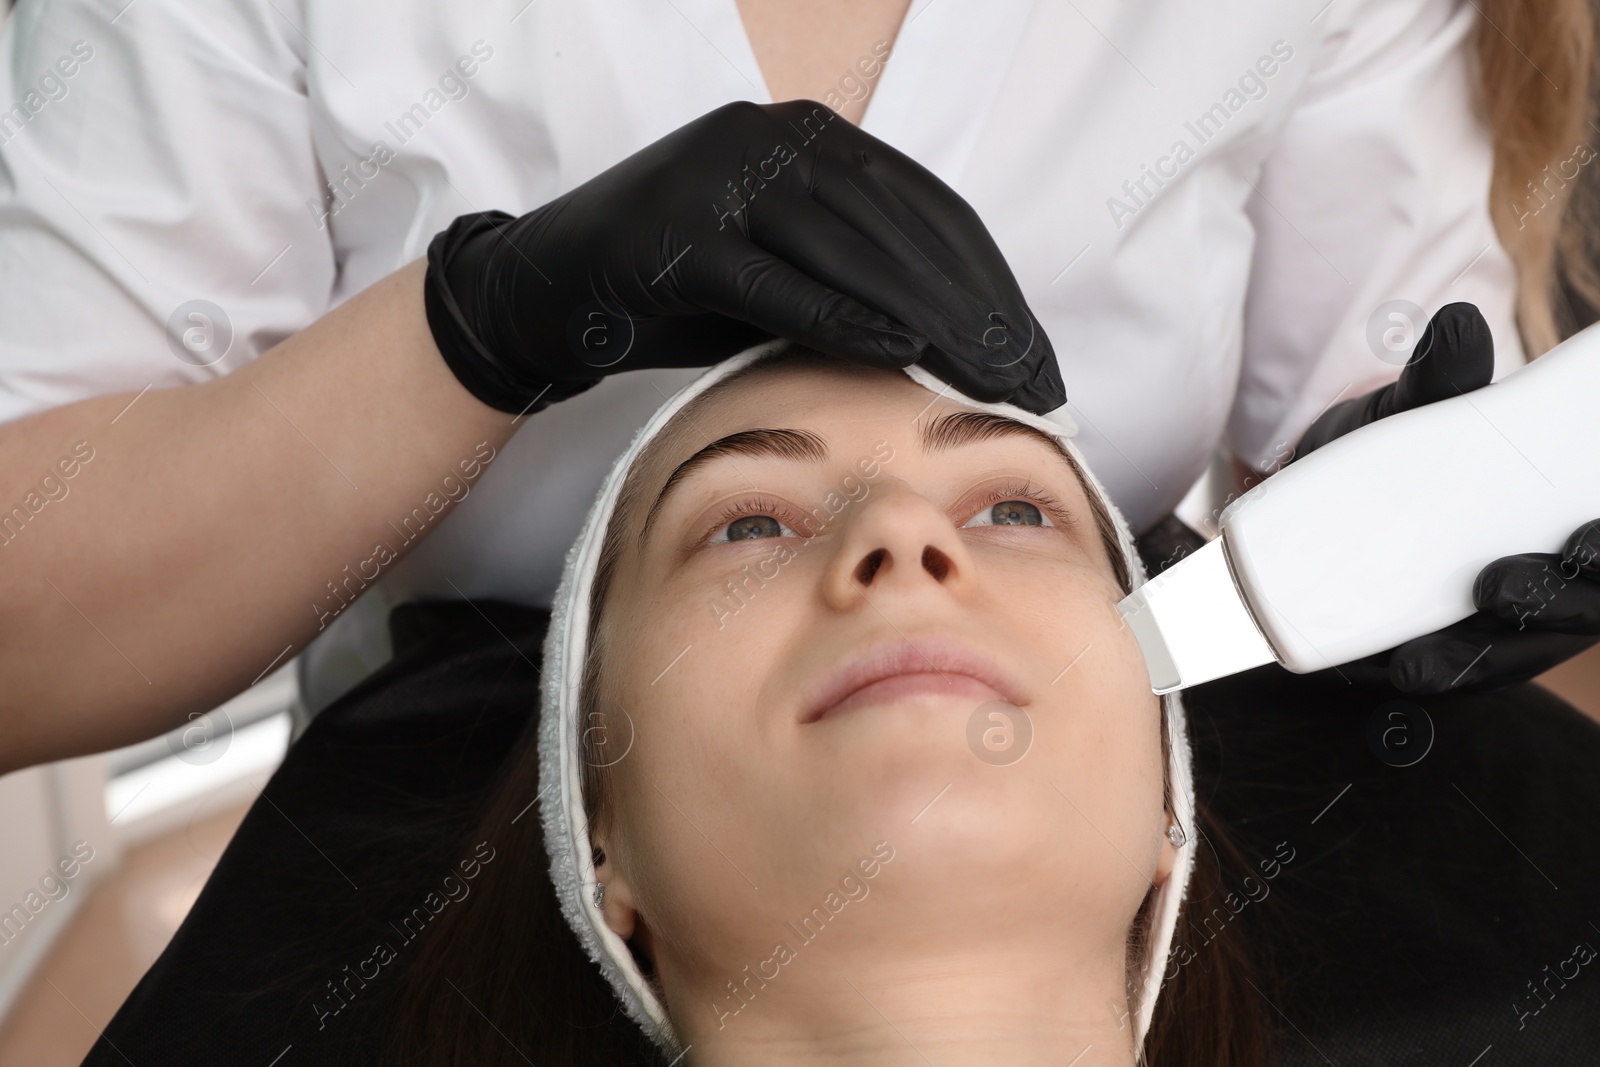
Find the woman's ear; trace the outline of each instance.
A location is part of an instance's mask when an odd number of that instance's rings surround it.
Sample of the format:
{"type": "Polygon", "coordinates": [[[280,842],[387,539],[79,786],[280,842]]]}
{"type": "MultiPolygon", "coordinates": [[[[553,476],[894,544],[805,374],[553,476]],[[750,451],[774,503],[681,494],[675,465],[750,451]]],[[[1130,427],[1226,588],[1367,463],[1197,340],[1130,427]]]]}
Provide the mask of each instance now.
{"type": "Polygon", "coordinates": [[[1156,871],[1152,879],[1152,885],[1159,887],[1165,885],[1174,870],[1179,846],[1172,839],[1171,829],[1178,826],[1176,819],[1169,812],[1166,817],[1166,824],[1160,839],[1160,850],[1158,855],[1156,871]]]}
{"type": "Polygon", "coordinates": [[[619,866],[608,854],[603,844],[597,842],[594,851],[594,858],[597,882],[605,886],[602,899],[602,912],[607,926],[625,941],[633,936],[637,920],[633,888],[622,873],[619,866]]]}

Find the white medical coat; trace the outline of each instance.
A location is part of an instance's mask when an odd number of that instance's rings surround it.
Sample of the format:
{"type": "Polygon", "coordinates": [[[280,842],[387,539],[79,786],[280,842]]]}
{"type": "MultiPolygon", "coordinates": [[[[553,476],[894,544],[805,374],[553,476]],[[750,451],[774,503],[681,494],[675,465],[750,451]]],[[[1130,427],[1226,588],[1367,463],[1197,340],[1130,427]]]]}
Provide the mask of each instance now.
{"type": "MultiPolygon", "coordinates": [[[[1497,378],[1524,361],[1512,315],[1514,275],[1487,213],[1492,144],[1472,110],[1468,62],[1477,9],[1464,0],[915,0],[886,63],[840,69],[840,97],[874,86],[862,127],[919,160],[970,201],[993,234],[1056,349],[1083,451],[1137,532],[1172,511],[1220,443],[1263,469],[1288,451],[1321,409],[1395,378],[1406,338],[1389,302],[1408,301],[1426,314],[1463,299],[1482,308],[1497,340],[1497,378]]],[[[771,100],[733,0],[132,0],[22,0],[0,52],[0,145],[0,420],[99,394],[183,385],[233,370],[411,259],[458,214],[492,208],[524,213],[692,119],[732,99],[771,100]],[[216,362],[179,358],[164,332],[175,311],[198,299],[222,309],[216,362]]],[[[529,419],[456,510],[313,646],[314,706],[383,659],[382,609],[409,597],[494,597],[548,605],[567,549],[608,465],[663,397],[698,371],[628,373],[529,419]]]]}

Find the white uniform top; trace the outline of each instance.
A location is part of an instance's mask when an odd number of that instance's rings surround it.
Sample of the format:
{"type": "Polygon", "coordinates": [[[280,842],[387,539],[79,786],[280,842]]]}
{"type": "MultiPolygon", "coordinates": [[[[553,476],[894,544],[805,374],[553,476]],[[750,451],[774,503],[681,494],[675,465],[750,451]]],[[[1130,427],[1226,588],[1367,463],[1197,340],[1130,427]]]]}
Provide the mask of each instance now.
{"type": "MultiPolygon", "coordinates": [[[[1392,301],[1409,301],[1425,316],[1456,299],[1478,303],[1497,339],[1497,378],[1524,361],[1511,311],[1515,277],[1487,214],[1492,144],[1470,107],[1469,47],[1477,12],[1467,0],[1071,0],[916,0],[885,64],[870,54],[839,74],[836,104],[874,84],[863,128],[919,160],[970,201],[993,234],[1056,349],[1082,449],[1137,532],[1169,513],[1201,473],[1219,440],[1260,468],[1286,452],[1321,409],[1395,378],[1409,342],[1392,301]]],[[[730,100],[771,101],[733,0],[207,0],[21,0],[0,48],[0,207],[0,420],[98,394],[195,383],[235,368],[412,259],[457,215],[491,207],[519,213],[541,205],[686,122],[730,100]],[[191,346],[170,345],[165,326],[174,315],[191,346]],[[209,320],[189,318],[195,300],[210,301],[209,320]]],[[[314,706],[386,657],[380,622],[386,602],[465,595],[548,605],[567,549],[608,465],[663,398],[697,370],[625,374],[527,420],[454,513],[313,646],[314,706]]]]}

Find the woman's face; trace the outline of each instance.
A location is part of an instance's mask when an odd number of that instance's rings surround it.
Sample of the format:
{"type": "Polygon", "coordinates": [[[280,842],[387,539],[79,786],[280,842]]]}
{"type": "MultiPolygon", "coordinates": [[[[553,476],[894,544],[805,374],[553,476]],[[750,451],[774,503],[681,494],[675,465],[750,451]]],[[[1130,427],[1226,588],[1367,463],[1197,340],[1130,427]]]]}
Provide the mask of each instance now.
{"type": "Polygon", "coordinates": [[[607,923],[654,958],[679,1033],[713,1035],[781,997],[829,996],[815,981],[832,967],[857,975],[892,960],[987,958],[1008,948],[1051,955],[1064,968],[1124,980],[1126,934],[1147,892],[1169,871],[1160,711],[1136,643],[1113,606],[1123,596],[1082,486],[1063,456],[1036,434],[938,398],[899,372],[781,363],[721,389],[655,442],[601,623],[605,714],[615,759],[619,731],[632,737],[611,773],[610,812],[592,835],[603,848],[607,923]],[[728,980],[751,993],[735,1000],[728,980]]]}

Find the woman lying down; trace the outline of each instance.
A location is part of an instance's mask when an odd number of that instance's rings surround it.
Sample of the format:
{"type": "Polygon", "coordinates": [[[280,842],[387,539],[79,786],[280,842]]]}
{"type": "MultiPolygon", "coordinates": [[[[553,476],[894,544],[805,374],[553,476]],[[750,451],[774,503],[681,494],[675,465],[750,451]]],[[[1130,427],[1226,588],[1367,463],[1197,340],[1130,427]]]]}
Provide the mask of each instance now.
{"type": "MultiPolygon", "coordinates": [[[[1170,951],[1186,890],[1211,898],[1197,821],[1183,711],[1177,695],[1153,696],[1138,646],[1114,606],[1144,575],[1125,524],[1070,443],[1072,428],[1007,406],[970,402],[924,372],[849,367],[780,341],[725,361],[667,402],[617,462],[568,558],[545,648],[542,716],[483,821],[504,828],[535,777],[559,911],[663,1064],[1233,1064],[1259,1059],[1259,1035],[1235,998],[1243,980],[1223,954],[1186,967],[1170,951]]],[[[546,895],[491,877],[415,963],[402,1037],[423,1062],[468,1062],[459,998],[441,979],[485,967],[513,986],[552,966],[545,948],[512,934],[546,895]]],[[[570,1019],[543,1019],[546,1062],[611,1062],[570,1019]]],[[[527,1057],[488,1033],[482,1047],[515,1063],[527,1057]]]]}

